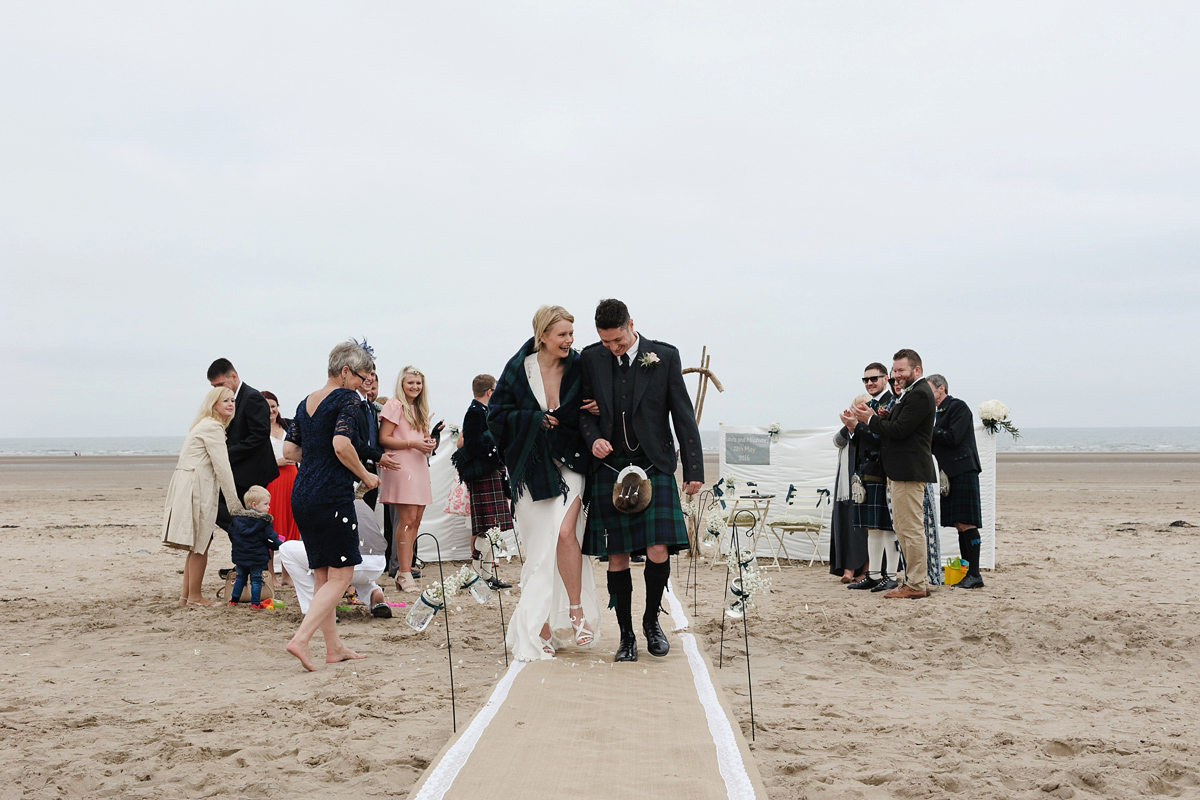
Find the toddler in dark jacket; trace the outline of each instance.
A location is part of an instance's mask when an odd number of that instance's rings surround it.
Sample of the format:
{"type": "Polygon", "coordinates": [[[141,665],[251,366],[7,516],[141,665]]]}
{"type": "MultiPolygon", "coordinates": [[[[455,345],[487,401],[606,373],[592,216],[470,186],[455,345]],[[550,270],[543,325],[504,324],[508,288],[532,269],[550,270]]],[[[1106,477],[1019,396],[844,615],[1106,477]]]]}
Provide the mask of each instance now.
{"type": "Polygon", "coordinates": [[[272,557],[272,551],[277,550],[281,543],[272,527],[273,517],[269,514],[270,494],[265,488],[256,485],[249,488],[244,497],[244,511],[235,513],[228,529],[232,547],[231,556],[236,568],[236,577],[229,605],[237,606],[248,577],[251,590],[251,607],[258,610],[267,607],[261,602],[262,573],[267,569],[272,557]]]}

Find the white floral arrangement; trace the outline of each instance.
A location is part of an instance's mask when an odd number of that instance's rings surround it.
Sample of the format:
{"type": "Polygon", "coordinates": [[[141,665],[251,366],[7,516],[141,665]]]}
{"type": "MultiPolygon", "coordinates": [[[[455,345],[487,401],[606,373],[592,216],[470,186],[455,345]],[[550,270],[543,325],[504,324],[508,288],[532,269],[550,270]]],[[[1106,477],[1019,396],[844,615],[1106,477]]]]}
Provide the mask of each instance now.
{"type": "Polygon", "coordinates": [[[774,423],[767,427],[767,431],[771,441],[776,441],[781,431],[781,427],[780,423],[774,423]]]}
{"type": "Polygon", "coordinates": [[[994,435],[1000,430],[1006,431],[1015,439],[1019,438],[1020,432],[1009,419],[1010,411],[1006,405],[997,400],[989,400],[979,406],[978,411],[981,421],[987,431],[994,435]]]}
{"type": "Polygon", "coordinates": [[[767,592],[771,589],[771,580],[755,569],[748,572],[743,573],[742,580],[742,587],[744,595],[750,602],[755,595],[767,592]]]}
{"type": "Polygon", "coordinates": [[[659,356],[652,352],[646,352],[639,357],[639,364],[645,369],[649,369],[660,362],[659,356]]]}
{"type": "Polygon", "coordinates": [[[421,597],[427,604],[436,609],[444,607],[445,594],[441,582],[433,582],[422,591],[421,597]]]}
{"type": "Polygon", "coordinates": [[[724,481],[728,492],[732,495],[736,495],[739,480],[736,475],[730,474],[724,477],[724,481]]]}
{"type": "Polygon", "coordinates": [[[709,511],[705,519],[705,525],[704,544],[713,544],[722,535],[727,531],[727,521],[719,509],[715,508],[709,511]]]}
{"type": "Polygon", "coordinates": [[[507,558],[511,560],[511,556],[506,542],[503,536],[503,532],[497,527],[493,527],[483,534],[488,540],[492,547],[492,552],[495,558],[507,558]]]}
{"type": "Polygon", "coordinates": [[[460,432],[460,429],[458,425],[451,424],[447,428],[450,436],[457,437],[460,432]]]}

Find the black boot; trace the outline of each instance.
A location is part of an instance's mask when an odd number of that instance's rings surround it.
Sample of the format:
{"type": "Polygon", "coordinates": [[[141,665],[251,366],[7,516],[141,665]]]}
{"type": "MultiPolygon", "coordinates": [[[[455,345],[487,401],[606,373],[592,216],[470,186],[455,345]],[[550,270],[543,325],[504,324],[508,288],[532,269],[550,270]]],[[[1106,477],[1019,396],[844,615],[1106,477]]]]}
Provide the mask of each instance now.
{"type": "Polygon", "coordinates": [[[668,582],[670,571],[670,559],[661,563],[646,560],[644,578],[646,586],[646,604],[643,619],[643,629],[647,639],[647,649],[650,654],[657,657],[665,656],[669,651],[669,643],[658,622],[658,615],[661,609],[662,596],[668,582]]]}
{"type": "Polygon", "coordinates": [[[981,534],[978,528],[972,528],[965,531],[959,532],[960,551],[964,560],[968,562],[968,571],[966,576],[957,586],[966,589],[983,588],[984,584],[979,571],[979,562],[981,547],[981,534]]]}
{"type": "Polygon", "coordinates": [[[637,661],[637,645],[631,617],[632,583],[630,569],[617,572],[608,571],[607,578],[611,606],[615,609],[621,637],[614,661],[637,661]]]}

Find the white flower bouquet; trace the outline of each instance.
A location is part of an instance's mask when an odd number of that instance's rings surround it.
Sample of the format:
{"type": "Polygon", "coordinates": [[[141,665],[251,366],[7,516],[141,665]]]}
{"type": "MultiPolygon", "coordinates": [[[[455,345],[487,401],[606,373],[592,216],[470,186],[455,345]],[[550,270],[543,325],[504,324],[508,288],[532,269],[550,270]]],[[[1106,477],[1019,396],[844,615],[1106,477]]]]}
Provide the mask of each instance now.
{"type": "Polygon", "coordinates": [[[722,535],[727,531],[727,522],[724,516],[717,507],[709,511],[705,519],[705,527],[704,544],[713,544],[722,535]]]}
{"type": "Polygon", "coordinates": [[[1006,431],[1015,439],[1019,438],[1020,432],[1009,419],[1010,411],[1006,405],[997,400],[989,400],[979,406],[978,411],[981,421],[987,431],[994,435],[1000,430],[1006,431]]]}
{"type": "Polygon", "coordinates": [[[767,428],[768,434],[772,442],[776,440],[781,431],[781,427],[780,423],[774,423],[767,428]]]}

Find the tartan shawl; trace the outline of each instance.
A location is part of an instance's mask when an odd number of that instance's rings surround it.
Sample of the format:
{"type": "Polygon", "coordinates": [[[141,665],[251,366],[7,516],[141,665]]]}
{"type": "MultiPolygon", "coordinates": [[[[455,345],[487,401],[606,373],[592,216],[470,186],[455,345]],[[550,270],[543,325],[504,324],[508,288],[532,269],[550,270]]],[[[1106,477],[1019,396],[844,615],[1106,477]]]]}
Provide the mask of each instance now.
{"type": "Polygon", "coordinates": [[[582,371],[579,354],[573,350],[567,356],[560,391],[560,405],[554,416],[560,421],[556,428],[546,431],[542,425],[545,416],[525,374],[524,360],[536,350],[532,336],[507,363],[488,406],[487,425],[503,454],[515,502],[527,490],[534,501],[560,496],[566,499],[568,488],[555,464],[556,459],[574,469],[579,462],[578,418],[581,404],[582,371]]]}

